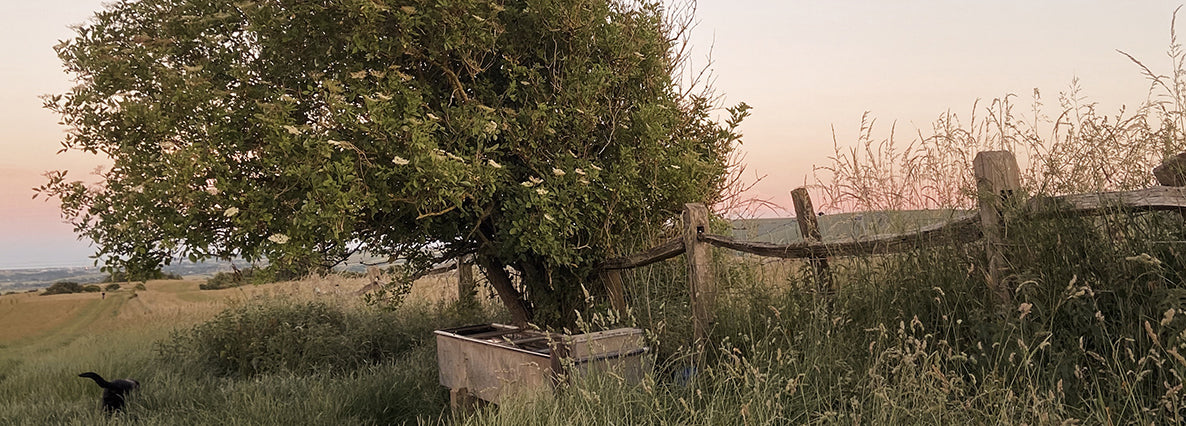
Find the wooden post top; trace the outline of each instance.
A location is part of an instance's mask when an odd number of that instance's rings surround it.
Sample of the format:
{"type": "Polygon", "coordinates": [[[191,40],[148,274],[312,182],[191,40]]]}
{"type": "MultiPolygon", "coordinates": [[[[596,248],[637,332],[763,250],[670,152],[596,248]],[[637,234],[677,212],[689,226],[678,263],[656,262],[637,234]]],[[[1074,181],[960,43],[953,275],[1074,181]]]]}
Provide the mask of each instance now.
{"type": "Polygon", "coordinates": [[[1153,169],[1153,174],[1160,185],[1179,187],[1186,186],[1186,151],[1166,159],[1158,166],[1153,169]]]}
{"type": "Polygon", "coordinates": [[[981,190],[987,189],[992,190],[1020,188],[1020,170],[1015,157],[1011,151],[984,151],[978,153],[973,161],[973,171],[981,190]]]}

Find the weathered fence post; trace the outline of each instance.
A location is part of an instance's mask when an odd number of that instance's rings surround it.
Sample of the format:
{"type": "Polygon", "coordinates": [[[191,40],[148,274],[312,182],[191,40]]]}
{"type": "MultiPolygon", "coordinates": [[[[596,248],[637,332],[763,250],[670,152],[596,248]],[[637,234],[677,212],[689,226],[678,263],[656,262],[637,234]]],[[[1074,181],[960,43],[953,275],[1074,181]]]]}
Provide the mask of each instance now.
{"type": "Polygon", "coordinates": [[[1007,305],[1011,303],[1010,289],[1003,279],[1009,273],[1009,266],[1002,250],[1006,230],[1003,215],[1006,205],[1020,188],[1020,171],[1014,155],[1008,151],[988,151],[978,153],[973,161],[974,175],[977,183],[978,203],[988,262],[988,284],[1001,302],[1007,305]]]}
{"type": "Polygon", "coordinates": [[[1163,186],[1178,187],[1186,186],[1186,152],[1175,155],[1165,160],[1158,166],[1153,169],[1153,173],[1159,184],[1163,186]]]}
{"type": "Polygon", "coordinates": [[[599,274],[602,281],[606,288],[613,309],[620,315],[625,314],[627,307],[624,295],[624,288],[620,270],[614,269],[602,269],[599,274]]]}
{"type": "MultiPolygon", "coordinates": [[[[822,242],[822,236],[819,230],[817,216],[807,189],[802,187],[791,191],[791,195],[796,217],[802,238],[805,242],[812,243],[822,242]]],[[[827,257],[809,257],[809,262],[813,269],[816,279],[818,293],[830,301],[834,294],[834,290],[827,257]]]]}
{"type": "Polygon", "coordinates": [[[457,258],[458,282],[458,301],[460,305],[467,306],[473,306],[477,304],[476,293],[476,286],[473,273],[473,261],[467,256],[457,258]]]}
{"type": "Polygon", "coordinates": [[[699,240],[698,235],[707,232],[709,225],[709,217],[706,205],[689,203],[684,206],[683,222],[684,226],[683,237],[688,273],[688,280],[693,318],[693,335],[696,344],[702,343],[706,339],[713,320],[713,310],[715,306],[715,293],[710,266],[710,245],[699,240]]]}
{"type": "MultiPolygon", "coordinates": [[[[1172,187],[1181,187],[1186,186],[1186,151],[1176,155],[1165,160],[1158,166],[1153,169],[1153,174],[1160,185],[1172,187]]],[[[1186,220],[1186,210],[1179,209],[1177,213],[1186,220]]]]}

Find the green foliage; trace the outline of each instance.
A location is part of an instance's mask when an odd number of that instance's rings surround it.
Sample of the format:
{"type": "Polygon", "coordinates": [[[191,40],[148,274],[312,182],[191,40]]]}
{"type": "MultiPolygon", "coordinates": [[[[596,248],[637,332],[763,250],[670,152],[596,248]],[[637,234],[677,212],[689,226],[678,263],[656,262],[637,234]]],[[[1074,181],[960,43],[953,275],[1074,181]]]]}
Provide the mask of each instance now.
{"type": "Polygon", "coordinates": [[[70,281],[61,281],[53,284],[45,289],[40,295],[44,295],[78,293],[83,291],[83,287],[79,283],[70,281]]]}
{"type": "Polygon", "coordinates": [[[142,283],[138,283],[134,286],[134,290],[140,291],[147,290],[145,285],[142,283]]]}
{"type": "Polygon", "coordinates": [[[103,290],[109,292],[118,290],[122,287],[117,283],[114,283],[103,286],[103,290]]]}
{"type": "Polygon", "coordinates": [[[89,284],[91,285],[86,285],[81,288],[81,292],[86,292],[90,293],[97,292],[101,292],[102,290],[100,286],[93,284],[89,284]]]}
{"type": "Polygon", "coordinates": [[[237,287],[244,284],[251,276],[253,270],[249,269],[241,272],[219,272],[198,286],[202,290],[213,290],[237,287]]]}
{"type": "Polygon", "coordinates": [[[103,185],[89,186],[56,172],[40,192],[60,199],[79,232],[97,243],[102,260],[129,271],[148,271],[179,257],[264,259],[301,272],[322,271],[357,250],[409,260],[422,269],[438,259],[476,252],[500,268],[509,265],[519,272],[537,314],[545,323],[573,315],[581,289],[598,261],[630,250],[622,238],[668,224],[688,202],[718,201],[738,125],[749,107],[736,107],[728,124],[711,120],[711,94],[696,97],[673,81],[679,26],[666,21],[659,2],[522,0],[499,2],[467,0],[428,4],[412,0],[378,3],[369,0],[265,2],[169,0],[113,2],[56,49],[77,84],[70,92],[46,98],[46,107],[61,115],[69,130],[65,148],[110,156],[115,165],[102,174],[103,185]]]}

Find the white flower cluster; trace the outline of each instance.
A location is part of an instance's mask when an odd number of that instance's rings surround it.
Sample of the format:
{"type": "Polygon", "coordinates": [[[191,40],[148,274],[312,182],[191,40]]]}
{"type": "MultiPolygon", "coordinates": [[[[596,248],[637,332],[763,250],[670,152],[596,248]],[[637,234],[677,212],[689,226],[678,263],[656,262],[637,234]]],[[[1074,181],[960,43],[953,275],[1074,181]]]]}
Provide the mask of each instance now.
{"type": "Polygon", "coordinates": [[[543,182],[542,179],[533,176],[528,179],[528,181],[522,182],[521,185],[528,188],[533,187],[543,182]]]}

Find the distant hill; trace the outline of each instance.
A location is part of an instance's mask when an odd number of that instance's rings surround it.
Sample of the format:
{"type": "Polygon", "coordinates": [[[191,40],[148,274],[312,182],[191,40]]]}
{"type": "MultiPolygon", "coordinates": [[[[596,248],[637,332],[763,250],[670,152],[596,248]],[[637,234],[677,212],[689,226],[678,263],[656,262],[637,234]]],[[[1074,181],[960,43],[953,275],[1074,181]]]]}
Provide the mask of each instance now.
{"type": "MultiPolygon", "coordinates": [[[[84,284],[101,282],[109,275],[101,272],[99,267],[94,266],[82,267],[37,268],[21,269],[0,269],[0,293],[13,291],[18,292],[43,288],[60,281],[72,281],[84,284]]],[[[211,276],[218,272],[230,270],[230,263],[224,262],[201,262],[197,263],[181,262],[164,267],[163,272],[189,277],[211,276]]]]}
{"type": "MultiPolygon", "coordinates": [[[[943,222],[963,212],[954,210],[907,210],[903,211],[889,211],[846,213],[826,215],[817,217],[824,242],[849,240],[876,235],[911,232],[926,226],[943,222]]],[[[732,221],[733,229],[733,239],[778,244],[788,244],[803,241],[796,218],[770,218],[766,219],[741,219],[732,221]]]]}

